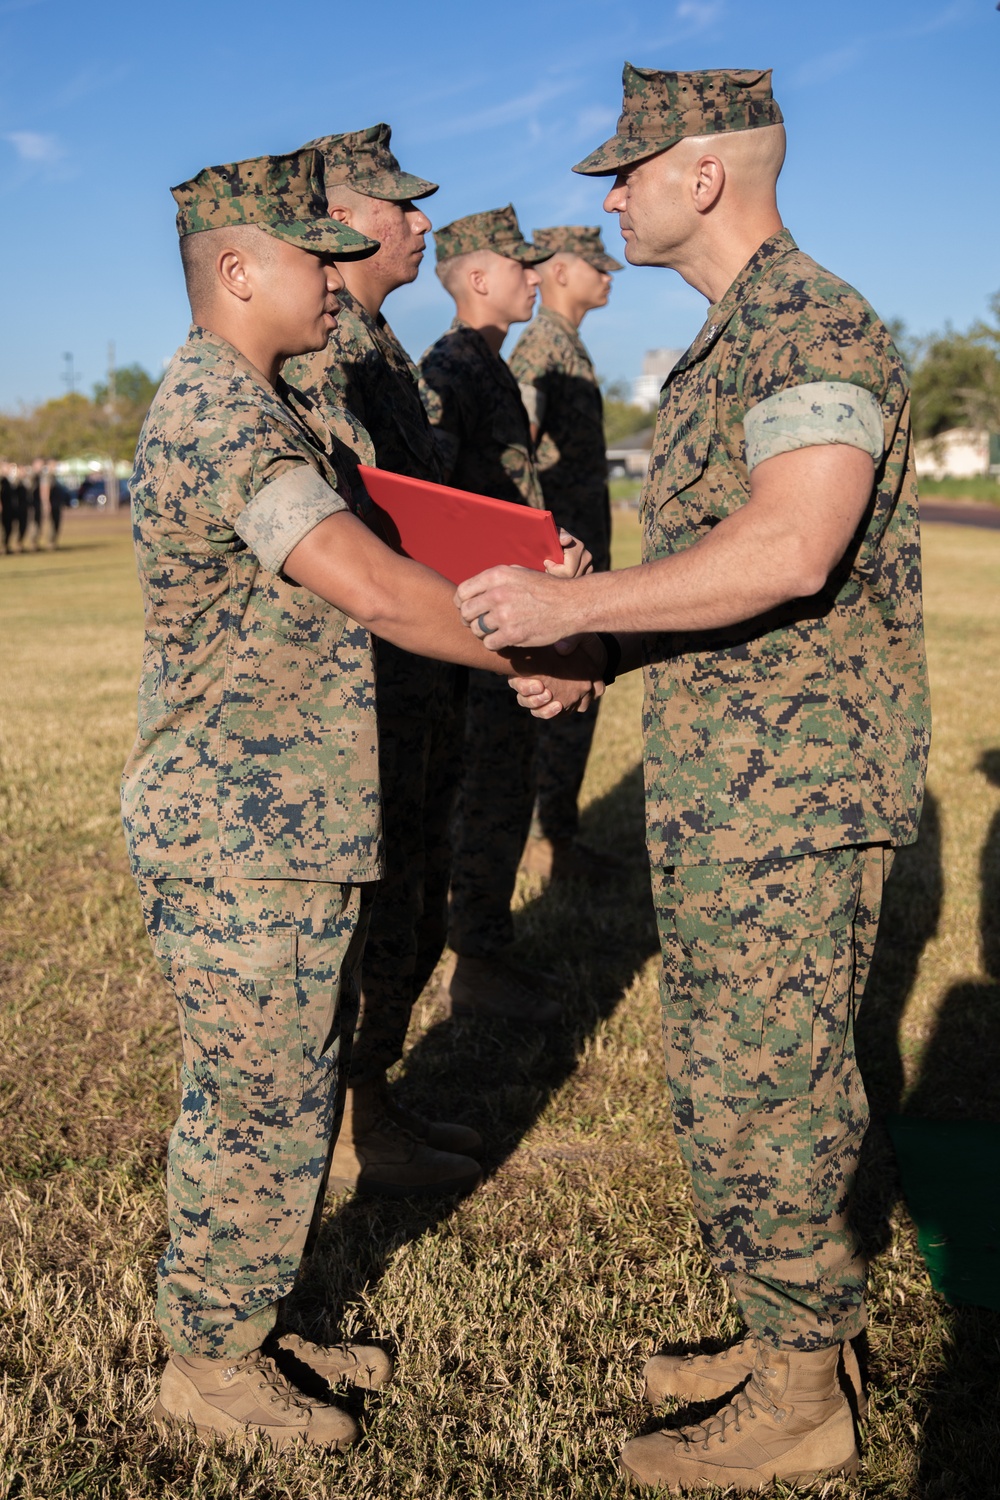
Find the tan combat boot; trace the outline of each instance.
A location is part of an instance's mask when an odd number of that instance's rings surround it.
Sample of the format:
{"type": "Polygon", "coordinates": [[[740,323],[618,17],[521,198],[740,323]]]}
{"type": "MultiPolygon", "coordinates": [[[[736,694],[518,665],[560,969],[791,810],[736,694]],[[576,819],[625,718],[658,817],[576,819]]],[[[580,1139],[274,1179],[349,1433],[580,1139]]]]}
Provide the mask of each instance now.
{"type": "Polygon", "coordinates": [[[347,1087],[342,1123],[331,1160],[329,1187],[335,1191],[351,1190],[395,1199],[472,1191],[483,1176],[479,1164],[469,1156],[439,1150],[425,1144],[393,1119],[386,1106],[385,1077],[347,1087]]]}
{"type": "Polygon", "coordinates": [[[511,969],[498,958],[486,959],[457,955],[444,983],[444,994],[449,1001],[453,1015],[506,1020],[522,1023],[544,1025],[558,1021],[563,1013],[559,1002],[544,997],[524,984],[511,969]]]}
{"type": "Polygon", "coordinates": [[[278,1347],[306,1365],[330,1385],[347,1383],[366,1390],[377,1390],[390,1380],[395,1369],[392,1356],[378,1346],[346,1344],[322,1345],[311,1342],[294,1333],[288,1333],[278,1339],[278,1347]]]}
{"type": "Polygon", "coordinates": [[[235,1434],[266,1437],[277,1447],[286,1447],[300,1441],[316,1446],[344,1450],[358,1437],[358,1427],[349,1413],[333,1405],[312,1401],[295,1391],[270,1358],[257,1349],[231,1362],[172,1355],[166,1365],[153,1415],[158,1425],[192,1424],[199,1434],[228,1436],[235,1434]]]}
{"type": "MultiPolygon", "coordinates": [[[[645,1399],[654,1405],[660,1405],[668,1396],[691,1403],[714,1401],[732,1392],[748,1378],[755,1364],[758,1346],[756,1338],[751,1335],[736,1344],[713,1354],[656,1355],[644,1365],[645,1399]]],[[[868,1403],[856,1354],[849,1339],[842,1344],[839,1377],[857,1418],[863,1421],[867,1418],[868,1403]]]]}
{"type": "Polygon", "coordinates": [[[746,1385],[714,1416],[702,1423],[633,1439],[623,1448],[622,1467],[633,1481],[673,1493],[713,1486],[734,1488],[738,1494],[763,1490],[777,1479],[789,1484],[812,1484],[821,1479],[857,1473],[858,1455],[851,1409],[838,1382],[839,1345],[813,1351],[777,1350],[758,1345],[756,1362],[746,1385]]]}
{"type": "Polygon", "coordinates": [[[385,1096],[386,1111],[392,1120],[424,1144],[437,1150],[475,1157],[481,1152],[483,1143],[480,1134],[471,1127],[455,1122],[429,1121],[414,1111],[409,1110],[395,1101],[387,1089],[385,1096]]]}

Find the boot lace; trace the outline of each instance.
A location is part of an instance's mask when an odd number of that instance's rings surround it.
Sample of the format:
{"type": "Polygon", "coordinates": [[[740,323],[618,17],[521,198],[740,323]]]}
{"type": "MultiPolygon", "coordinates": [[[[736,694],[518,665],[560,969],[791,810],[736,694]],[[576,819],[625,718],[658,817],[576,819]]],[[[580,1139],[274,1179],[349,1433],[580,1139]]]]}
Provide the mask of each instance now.
{"type": "Polygon", "coordinates": [[[255,1350],[224,1371],[224,1378],[227,1382],[242,1374],[247,1375],[253,1388],[272,1405],[276,1405],[287,1411],[303,1409],[306,1405],[297,1395],[288,1379],[283,1375],[271,1358],[255,1350]]]}
{"type": "Polygon", "coordinates": [[[684,1439],[690,1446],[699,1446],[706,1451],[713,1440],[724,1446],[728,1438],[742,1433],[744,1421],[755,1421],[760,1413],[768,1412],[779,1425],[785,1418],[786,1412],[771,1399],[753,1377],[750,1382],[728,1403],[713,1416],[684,1430],[684,1439]]]}

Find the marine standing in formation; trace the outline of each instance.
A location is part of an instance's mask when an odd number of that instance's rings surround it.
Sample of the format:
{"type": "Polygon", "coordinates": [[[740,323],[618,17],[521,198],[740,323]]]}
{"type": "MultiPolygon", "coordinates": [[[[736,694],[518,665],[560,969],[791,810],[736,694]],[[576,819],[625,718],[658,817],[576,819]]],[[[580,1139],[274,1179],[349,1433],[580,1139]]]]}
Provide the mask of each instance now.
{"type": "MultiPolygon", "coordinates": [[[[174,190],[193,327],[163,377],[140,435],[133,486],[133,526],[146,623],[137,735],[123,778],[122,801],[127,844],[153,949],[177,997],[183,1054],[180,1113],[168,1144],[167,1189],[170,1242],[158,1268],[158,1322],[170,1351],[155,1412],[160,1419],[189,1421],[205,1433],[260,1432],[281,1446],[299,1440],[342,1449],[358,1432],[347,1411],[294,1389],[275,1361],[290,1351],[324,1379],[376,1386],[390,1376],[391,1363],[378,1348],[313,1345],[277,1328],[280,1301],[292,1287],[312,1227],[318,1223],[335,1128],[341,1015],[356,981],[374,882],[382,875],[372,630],[409,651],[509,676],[516,663],[490,656],[463,628],[444,578],[388,549],[354,512],[364,503],[351,477],[363,428],[348,451],[279,374],[286,358],[326,347],[342,282],[335,260],[374,253],[379,244],[327,216],[322,158],[309,150],[206,169],[174,190]]],[[[592,672],[580,651],[575,658],[539,657],[568,708],[589,701],[592,672]]]]}
{"type": "MultiPolygon", "coordinates": [[[[539,508],[545,506],[526,414],[517,383],[499,352],[510,325],[530,319],[538,282],[537,264],[549,254],[525,242],[512,205],[458,219],[435,233],[437,275],[457,306],[451,327],[421,358],[424,397],[431,421],[441,438],[445,482],[461,489],[539,508]]],[[[447,983],[453,1014],[495,1016],[528,1023],[552,1022],[562,1013],[558,1002],[530,987],[509,963],[508,950],[514,937],[510,905],[534,802],[535,723],[518,708],[505,683],[498,688],[490,674],[474,673],[469,678],[462,780],[455,817],[449,943],[456,957],[447,983]]]]}
{"type": "MultiPolygon", "coordinates": [[[[610,569],[611,523],[602,397],[593,364],[578,330],[585,314],[608,303],[612,274],[623,266],[606,252],[597,227],[562,226],[533,230],[533,244],[551,255],[538,266],[541,306],[518,340],[509,361],[528,414],[544,502],[562,528],[585,540],[597,572],[610,569]]],[[[591,850],[578,839],[579,795],[594,735],[599,704],[588,715],[564,715],[537,724],[535,813],[523,863],[531,872],[604,881],[619,862],[608,853],[591,850]]]]}
{"type": "MultiPolygon", "coordinates": [[[[331,1185],[396,1196],[474,1188],[481,1174],[474,1155],[482,1145],[476,1132],[463,1125],[428,1121],[395,1103],[386,1086],[386,1072],[401,1058],[412,1009],[445,947],[451,857],[449,824],[461,767],[464,697],[459,669],[376,642],[379,760],[386,870],[375,895],[365,950],[360,1017],[353,1044],[343,1119],[331,1167],[331,1185]]],[[[347,411],[368,430],[378,467],[435,483],[444,478],[436,438],[421,400],[417,371],[381,312],[385,297],[417,276],[431,222],[416,203],[437,191],[437,185],[402,171],[390,148],[391,128],[382,123],[364,130],[323,137],[311,143],[324,157],[330,216],[379,241],[375,255],[344,264],[340,308],[326,348],[288,362],[282,373],[287,382],[305,392],[334,432],[352,445],[347,411]]]]}
{"type": "Polygon", "coordinates": [[[856,1470],[858,1455],[848,1391],[858,1382],[850,1341],[864,1328],[866,1271],[848,1209],[868,1109],[854,1051],[854,1010],[864,991],[892,849],[917,837],[929,737],[915,472],[906,373],[884,325],[860,294],[800,252],[778,215],[775,187],[784,152],[784,130],[767,71],[668,73],[626,66],[618,132],[575,170],[616,177],[604,207],[618,215],[630,263],[674,268],[710,301],[707,322],[664,385],[642,505],[643,565],[568,583],[496,568],[458,588],[463,617],[496,648],[556,641],[582,630],[618,633],[604,673],[643,665],[647,837],[661,946],[663,1022],[674,1128],[689,1169],[705,1246],[736,1297],[748,1336],[724,1355],[658,1356],[646,1365],[646,1394],[698,1401],[733,1394],[713,1418],[631,1440],[622,1463],[637,1482],[669,1488],[732,1484],[739,1492],[856,1470]]]}

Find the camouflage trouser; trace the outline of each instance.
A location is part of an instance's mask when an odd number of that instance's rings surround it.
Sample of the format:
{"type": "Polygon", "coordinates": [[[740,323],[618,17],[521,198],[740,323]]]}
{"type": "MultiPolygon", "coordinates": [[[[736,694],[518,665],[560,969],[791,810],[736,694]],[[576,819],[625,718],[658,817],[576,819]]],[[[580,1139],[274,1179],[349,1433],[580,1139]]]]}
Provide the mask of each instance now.
{"type": "Polygon", "coordinates": [[[376,891],[363,960],[361,1012],[355,1033],[350,1068],[351,1082],[360,1082],[382,1074],[402,1056],[411,1011],[443,951],[447,930],[447,905],[451,860],[450,823],[461,767],[463,730],[462,703],[446,703],[434,720],[379,716],[379,752],[386,873],[376,891]]]}
{"type": "Polygon", "coordinates": [[[597,722],[599,703],[586,713],[564,713],[552,720],[538,722],[535,772],[537,785],[536,800],[531,832],[534,837],[545,837],[555,842],[574,839],[580,822],[578,801],[597,722]]]}
{"type": "Polygon", "coordinates": [[[854,1014],[867,978],[891,852],[881,845],[759,863],[653,869],[653,887],[663,960],[661,994],[666,1058],[675,1129],[688,1169],[705,1244],[718,1270],[728,1278],[750,1331],[772,1344],[807,1349],[853,1337],[864,1325],[865,1267],[848,1220],[849,1197],[869,1111],[854,1051],[854,1014]]]}
{"type": "Polygon", "coordinates": [[[513,940],[513,924],[510,909],[520,859],[529,828],[534,797],[533,768],[537,721],[519,705],[505,678],[474,670],[469,675],[463,774],[456,808],[452,871],[452,900],[449,943],[461,955],[484,958],[496,954],[513,940]]]}
{"type": "Polygon", "coordinates": [[[370,888],[298,880],[140,880],[140,896],[154,951],[171,982],[178,1002],[182,1046],[181,1107],[168,1146],[167,1185],[170,1243],[158,1267],[158,1321],[172,1352],[233,1358],[259,1345],[274,1325],[279,1301],[293,1285],[312,1222],[319,1215],[336,1119],[341,999],[356,983],[370,888]]]}

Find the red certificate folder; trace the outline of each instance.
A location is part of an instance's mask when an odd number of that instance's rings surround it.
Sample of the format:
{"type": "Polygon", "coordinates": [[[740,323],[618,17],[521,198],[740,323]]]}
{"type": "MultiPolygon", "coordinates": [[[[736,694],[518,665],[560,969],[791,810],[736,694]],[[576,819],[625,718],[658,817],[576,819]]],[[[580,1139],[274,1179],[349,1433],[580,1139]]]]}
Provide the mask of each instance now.
{"type": "Polygon", "coordinates": [[[518,565],[544,572],[544,560],[561,561],[563,554],[556,525],[551,512],[400,475],[361,464],[358,471],[376,508],[384,538],[393,549],[430,567],[457,584],[490,567],[503,564],[518,565]]]}

